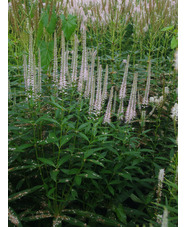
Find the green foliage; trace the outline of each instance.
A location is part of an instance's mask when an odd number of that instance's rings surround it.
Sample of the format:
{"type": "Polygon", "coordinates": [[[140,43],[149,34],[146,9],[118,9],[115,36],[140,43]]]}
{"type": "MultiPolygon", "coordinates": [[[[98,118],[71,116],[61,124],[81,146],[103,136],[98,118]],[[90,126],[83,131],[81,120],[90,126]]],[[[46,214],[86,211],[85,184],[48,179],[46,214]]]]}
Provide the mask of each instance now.
{"type": "Polygon", "coordinates": [[[171,41],[171,49],[174,49],[178,47],[178,40],[174,35],[171,41]]]}
{"type": "Polygon", "coordinates": [[[69,14],[67,18],[62,14],[61,16],[60,14],[60,17],[62,21],[62,29],[64,33],[66,40],[69,40],[75,30],[77,26],[76,19],[77,21],[76,16],[71,15],[69,14]]]}
{"type": "Polygon", "coordinates": [[[41,41],[40,45],[41,59],[41,63],[42,67],[46,68],[47,69],[53,58],[53,54],[54,42],[52,41],[48,42],[44,41],[41,41]]]}
{"type": "MultiPolygon", "coordinates": [[[[112,113],[112,124],[103,124],[103,114],[93,115],[88,113],[89,101],[79,94],[73,86],[68,88],[65,93],[54,94],[51,79],[54,46],[53,35],[56,30],[57,39],[63,30],[68,47],[70,58],[73,47],[73,32],[77,32],[78,39],[82,35],[80,31],[80,21],[64,10],[66,16],[57,14],[57,9],[49,4],[45,7],[41,7],[36,21],[35,17],[38,4],[30,2],[27,6],[29,19],[33,28],[34,48],[34,54],[40,47],[41,54],[42,76],[42,85],[43,93],[34,101],[26,96],[23,79],[22,55],[28,52],[28,31],[25,23],[17,26],[21,30],[14,35],[13,25],[10,25],[9,33],[9,67],[10,93],[12,97],[9,98],[9,200],[11,207],[9,211],[9,223],[11,227],[15,224],[11,217],[18,221],[18,226],[86,226],[124,226],[131,227],[151,224],[158,226],[156,222],[157,214],[162,214],[165,206],[169,212],[169,226],[177,226],[177,147],[176,134],[177,124],[174,125],[170,116],[172,107],[177,100],[177,95],[175,91],[177,87],[177,75],[172,64],[174,51],[177,47],[177,30],[171,25],[155,31],[152,26],[140,39],[135,36],[135,25],[131,18],[126,26],[125,20],[119,20],[117,24],[113,19],[109,27],[87,23],[87,42],[88,64],[92,56],[88,52],[93,48],[97,50],[104,71],[106,65],[109,65],[109,83],[108,92],[112,85],[118,94],[122,81],[125,65],[123,61],[129,53],[131,55],[127,85],[127,96],[124,102],[124,108],[126,112],[134,71],[138,72],[139,78],[138,85],[139,101],[143,100],[146,78],[147,62],[151,54],[152,66],[152,72],[150,96],[164,96],[163,103],[157,107],[153,103],[147,106],[137,105],[137,116],[141,115],[141,110],[145,110],[147,114],[143,128],[140,121],[137,117],[132,123],[128,124],[117,119],[117,113],[112,113]],[[156,204],[158,171],[163,168],[165,169],[165,180],[163,185],[161,204],[156,204]],[[164,89],[167,85],[170,90],[169,96],[165,94],[164,89]],[[26,49],[22,52],[26,44],[26,49]]],[[[78,51],[78,77],[81,65],[82,51],[82,45],[78,51]]],[[[103,106],[104,112],[107,106],[108,98],[103,106]]],[[[119,99],[116,99],[116,107],[119,107],[119,99]]],[[[20,19],[23,11],[19,12],[20,19]]],[[[70,66],[70,61],[66,63],[70,66]]]]}

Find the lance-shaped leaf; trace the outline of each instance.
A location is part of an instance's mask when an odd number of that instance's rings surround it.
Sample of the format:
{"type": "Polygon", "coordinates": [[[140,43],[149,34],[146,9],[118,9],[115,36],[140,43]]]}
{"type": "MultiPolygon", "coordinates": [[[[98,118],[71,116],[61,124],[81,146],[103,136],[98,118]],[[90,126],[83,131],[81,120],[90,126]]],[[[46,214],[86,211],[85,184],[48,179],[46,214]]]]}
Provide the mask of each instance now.
{"type": "Polygon", "coordinates": [[[49,159],[43,158],[38,158],[39,160],[45,164],[55,167],[55,165],[53,161],[49,159]]]}
{"type": "Polygon", "coordinates": [[[66,135],[61,137],[63,138],[60,140],[60,148],[69,141],[71,141],[69,140],[73,137],[72,133],[71,135],[66,135]]]}
{"type": "Polygon", "coordinates": [[[24,190],[14,194],[10,196],[9,197],[8,201],[11,202],[13,201],[21,198],[39,189],[43,186],[41,185],[40,185],[33,187],[34,188],[24,190]]]}
{"type": "Polygon", "coordinates": [[[119,206],[114,206],[113,209],[115,212],[118,218],[122,223],[127,224],[127,219],[126,221],[127,217],[126,215],[123,207],[122,204],[117,205],[119,206]]]}
{"type": "Polygon", "coordinates": [[[71,158],[71,155],[68,154],[68,155],[63,156],[59,161],[57,164],[57,168],[58,168],[66,162],[71,158]]]}
{"type": "Polygon", "coordinates": [[[46,210],[42,211],[44,210],[40,210],[36,212],[30,212],[31,216],[26,217],[22,217],[22,220],[26,222],[31,221],[37,221],[42,219],[54,217],[53,216],[48,210],[44,211],[46,210]]]}
{"type": "Polygon", "coordinates": [[[29,169],[30,172],[32,170],[39,167],[40,166],[42,165],[34,164],[32,165],[21,166],[13,167],[8,169],[8,172],[12,172],[25,169],[29,169]]]}
{"type": "Polygon", "coordinates": [[[55,227],[59,227],[63,225],[61,225],[62,221],[66,222],[73,226],[80,226],[80,227],[84,226],[89,227],[89,225],[85,223],[82,223],[84,222],[78,220],[78,219],[70,217],[71,216],[62,215],[57,217],[53,220],[53,225],[51,226],[55,227]]]}
{"type": "Polygon", "coordinates": [[[78,216],[90,219],[93,221],[103,224],[105,225],[103,226],[110,226],[119,227],[123,227],[125,226],[116,221],[108,218],[105,218],[105,217],[101,215],[97,215],[97,214],[86,211],[84,211],[73,209],[74,210],[66,209],[68,210],[63,210],[63,213],[67,213],[67,214],[69,213],[70,215],[70,213],[74,215],[78,215],[78,216]]]}
{"type": "Polygon", "coordinates": [[[55,170],[50,171],[50,175],[52,179],[56,182],[57,181],[57,177],[59,173],[59,170],[55,169],[55,170]]]}
{"type": "Polygon", "coordinates": [[[86,178],[97,179],[101,179],[101,176],[92,171],[87,170],[83,171],[86,172],[79,175],[80,176],[86,178]]]}
{"type": "Polygon", "coordinates": [[[97,165],[104,167],[103,163],[99,162],[98,160],[88,159],[86,160],[89,161],[97,165]]]}
{"type": "Polygon", "coordinates": [[[60,126],[59,122],[53,119],[48,116],[45,117],[44,115],[43,117],[41,117],[35,122],[36,124],[40,122],[41,121],[48,121],[49,122],[60,126]]]}

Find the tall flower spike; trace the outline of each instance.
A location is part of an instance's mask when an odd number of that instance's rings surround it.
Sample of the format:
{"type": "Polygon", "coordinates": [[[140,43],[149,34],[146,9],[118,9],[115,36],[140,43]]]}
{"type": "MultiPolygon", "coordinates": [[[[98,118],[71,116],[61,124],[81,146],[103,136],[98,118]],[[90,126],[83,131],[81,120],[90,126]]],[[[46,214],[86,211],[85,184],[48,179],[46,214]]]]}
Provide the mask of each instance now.
{"type": "Polygon", "coordinates": [[[78,84],[78,92],[81,93],[83,92],[83,81],[84,83],[83,76],[83,64],[82,62],[81,67],[80,74],[78,84]]]}
{"type": "Polygon", "coordinates": [[[136,115],[136,100],[137,84],[137,76],[138,76],[136,72],[134,75],[133,83],[131,91],[130,98],[126,113],[125,117],[125,121],[129,123],[130,123],[130,122],[136,115]]]}
{"type": "Polygon", "coordinates": [[[112,113],[115,114],[116,108],[117,95],[117,91],[114,92],[114,97],[113,108],[112,113]]]}
{"type": "Polygon", "coordinates": [[[176,121],[178,121],[178,103],[175,103],[171,110],[171,118],[176,121]]]}
{"type": "Polygon", "coordinates": [[[88,75],[87,62],[87,57],[86,42],[86,28],[84,25],[82,33],[82,49],[83,47],[82,56],[82,62],[81,66],[80,77],[82,77],[81,81],[82,79],[83,81],[88,79],[88,75]]]}
{"type": "MultiPolygon", "coordinates": [[[[92,51],[93,55],[92,53],[91,65],[91,69],[90,74],[88,79],[89,83],[88,81],[87,95],[89,98],[89,93],[92,92],[90,91],[91,89],[92,84],[91,86],[93,80],[94,74],[95,60],[95,56],[96,58],[97,51],[92,51]]],[[[88,75],[89,73],[89,67],[88,69],[88,75]]]]}
{"type": "Polygon", "coordinates": [[[80,73],[78,84],[78,90],[81,94],[83,92],[84,80],[87,80],[88,78],[87,68],[85,67],[87,67],[86,62],[86,30],[85,26],[83,26],[82,37],[82,47],[83,45],[82,49],[83,47],[82,54],[82,59],[80,73]]]}
{"type": "Polygon", "coordinates": [[[95,59],[97,52],[97,51],[96,49],[93,53],[91,61],[91,82],[93,80],[94,74],[95,63],[95,59]]]}
{"type": "Polygon", "coordinates": [[[57,86],[58,80],[58,71],[57,73],[58,67],[57,52],[57,41],[56,32],[55,30],[54,37],[54,57],[53,72],[53,81],[55,88],[57,86]]]}
{"type": "Polygon", "coordinates": [[[162,219],[162,223],[161,227],[168,227],[168,211],[166,207],[165,206],[162,219]]]}
{"type": "Polygon", "coordinates": [[[124,99],[126,95],[126,91],[127,79],[128,73],[129,63],[130,57],[128,54],[127,61],[124,74],[123,79],[120,90],[119,94],[119,98],[122,99],[124,99]]]}
{"type": "Polygon", "coordinates": [[[121,98],[119,107],[118,112],[118,118],[119,120],[123,120],[124,118],[124,112],[123,99],[122,100],[121,98]]]}
{"type": "Polygon", "coordinates": [[[158,177],[158,183],[157,198],[157,203],[160,203],[161,199],[162,191],[164,176],[165,172],[164,169],[160,169],[158,177]]]}
{"type": "Polygon", "coordinates": [[[34,65],[33,52],[33,39],[32,32],[32,28],[30,29],[29,40],[29,59],[28,68],[27,81],[27,85],[28,91],[32,85],[31,84],[32,82],[31,81],[33,80],[34,68],[33,69],[34,65]]]}
{"type": "Polygon", "coordinates": [[[33,73],[32,88],[32,92],[33,98],[34,100],[37,96],[37,85],[36,72],[36,68],[35,55],[34,58],[34,62],[33,69],[33,73]]]}
{"type": "Polygon", "coordinates": [[[66,87],[66,77],[65,73],[66,75],[65,62],[65,39],[63,31],[62,30],[61,41],[61,49],[62,47],[61,54],[61,64],[60,77],[59,88],[60,90],[64,90],[66,87]]]}
{"type": "Polygon", "coordinates": [[[27,59],[25,54],[23,57],[23,65],[24,75],[25,89],[27,92],[28,88],[28,77],[27,72],[28,74],[27,69],[27,59]]]}
{"type": "MultiPolygon", "coordinates": [[[[87,98],[89,97],[90,89],[91,83],[90,85],[91,80],[91,76],[92,75],[88,74],[88,78],[86,82],[85,90],[84,97],[87,98]]],[[[89,71],[89,64],[88,66],[88,73],[89,71]]]]}
{"type": "Polygon", "coordinates": [[[73,84],[74,83],[75,83],[77,79],[77,67],[78,51],[78,39],[76,34],[75,33],[74,44],[74,49],[72,57],[72,80],[71,78],[73,84]]]}
{"type": "Polygon", "coordinates": [[[67,77],[68,80],[68,84],[71,84],[71,80],[69,72],[68,62],[69,56],[68,46],[68,42],[67,42],[65,54],[65,73],[67,77]]]}
{"type": "Polygon", "coordinates": [[[111,121],[111,110],[112,106],[113,92],[114,87],[112,86],[110,93],[109,100],[107,105],[107,109],[104,117],[103,123],[110,123],[111,121]]]}
{"type": "Polygon", "coordinates": [[[146,84],[145,95],[142,102],[143,105],[148,105],[149,99],[148,101],[149,95],[150,86],[151,72],[151,62],[149,59],[148,73],[147,81],[146,84]]]}
{"type": "Polygon", "coordinates": [[[107,97],[107,92],[108,78],[108,65],[106,65],[106,70],[104,80],[103,90],[102,97],[102,104],[104,104],[104,102],[107,97]]]}
{"type": "Polygon", "coordinates": [[[97,114],[99,114],[101,110],[101,100],[102,102],[101,88],[102,72],[102,65],[100,65],[98,69],[98,73],[97,84],[96,101],[95,102],[94,108],[97,114]]]}
{"type": "Polygon", "coordinates": [[[87,94],[88,98],[90,96],[91,86],[91,76],[90,67],[88,64],[88,83],[87,94]]]}
{"type": "Polygon", "coordinates": [[[38,93],[42,94],[41,93],[41,59],[40,50],[39,48],[38,61],[38,93]]]}
{"type": "Polygon", "coordinates": [[[140,95],[138,90],[138,108],[141,113],[141,108],[140,95]]]}
{"type": "Polygon", "coordinates": [[[91,80],[91,95],[89,107],[89,114],[91,114],[93,110],[94,106],[94,102],[95,92],[95,77],[93,76],[91,80]]]}

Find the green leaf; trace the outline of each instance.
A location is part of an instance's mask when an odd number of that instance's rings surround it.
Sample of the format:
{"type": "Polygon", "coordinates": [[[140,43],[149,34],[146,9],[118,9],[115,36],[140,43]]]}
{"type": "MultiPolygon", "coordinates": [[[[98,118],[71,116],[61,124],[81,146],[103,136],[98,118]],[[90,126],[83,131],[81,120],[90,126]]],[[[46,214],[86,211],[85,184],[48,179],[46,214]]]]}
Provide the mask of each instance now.
{"type": "Polygon", "coordinates": [[[99,165],[103,167],[104,167],[103,163],[100,162],[96,160],[91,159],[87,159],[87,161],[89,161],[97,165],[99,165]]]}
{"type": "Polygon", "coordinates": [[[130,173],[124,172],[126,173],[119,173],[119,177],[120,176],[131,181],[132,181],[132,178],[130,173]]]}
{"type": "Polygon", "coordinates": [[[85,128],[89,125],[90,125],[90,122],[86,122],[88,123],[85,123],[79,126],[78,130],[81,130],[85,128]]]}
{"type": "Polygon", "coordinates": [[[29,194],[41,188],[42,186],[43,185],[39,185],[34,187],[33,188],[24,190],[9,196],[9,197],[8,201],[11,202],[13,201],[21,198],[28,194],[29,194]]]}
{"type": "MultiPolygon", "coordinates": [[[[89,150],[85,152],[84,153],[84,159],[86,159],[90,156],[94,154],[98,154],[95,152],[105,149],[103,148],[94,148],[89,150]]],[[[102,158],[102,157],[101,156],[101,158],[102,158]]]]}
{"type": "Polygon", "coordinates": [[[80,132],[79,131],[78,136],[81,137],[89,142],[89,141],[88,137],[84,134],[80,132]]]}
{"type": "Polygon", "coordinates": [[[53,119],[49,117],[43,117],[45,116],[41,117],[35,122],[36,124],[40,122],[41,121],[46,121],[56,124],[60,126],[60,123],[53,119]]]}
{"type": "Polygon", "coordinates": [[[50,175],[52,179],[56,182],[57,180],[57,175],[59,174],[59,170],[52,170],[51,172],[50,170],[50,175]]]}
{"type": "Polygon", "coordinates": [[[8,209],[8,218],[10,222],[16,226],[21,227],[22,227],[22,225],[19,217],[14,210],[10,207],[8,209]]]}
{"type": "Polygon", "coordinates": [[[57,165],[57,169],[58,168],[66,162],[71,158],[71,155],[66,155],[60,159],[57,165]]]}
{"type": "Polygon", "coordinates": [[[77,26],[76,21],[76,19],[77,21],[76,16],[74,16],[70,14],[69,13],[67,20],[64,15],[60,15],[60,17],[62,21],[62,29],[64,33],[65,38],[68,40],[69,40],[72,34],[75,30],[77,26]]]}
{"type": "Polygon", "coordinates": [[[120,204],[116,207],[115,205],[114,210],[118,218],[122,223],[127,224],[127,216],[126,215],[123,207],[122,204],[120,204]]]}
{"type": "Polygon", "coordinates": [[[26,148],[33,147],[33,144],[23,144],[23,145],[16,147],[15,152],[25,152],[26,150],[26,148]]]}
{"type": "Polygon", "coordinates": [[[116,221],[112,219],[106,218],[104,216],[93,213],[87,211],[83,211],[74,209],[73,210],[67,209],[69,210],[63,210],[64,213],[75,214],[81,217],[85,217],[92,220],[93,221],[97,223],[100,223],[104,225],[105,226],[121,227],[125,227],[123,225],[116,221]]]}
{"type": "Polygon", "coordinates": [[[47,11],[43,11],[43,13],[41,15],[41,20],[45,28],[47,27],[48,23],[49,16],[47,11]]]}
{"type": "Polygon", "coordinates": [[[55,187],[51,189],[47,192],[47,196],[50,197],[54,192],[56,188],[55,187]]]}
{"type": "Polygon", "coordinates": [[[48,42],[48,43],[44,41],[41,41],[40,46],[41,59],[41,63],[42,67],[45,67],[43,68],[47,69],[49,65],[53,58],[53,54],[54,42],[52,41],[48,42]]]}
{"type": "Polygon", "coordinates": [[[140,203],[144,204],[143,203],[143,201],[136,196],[137,195],[131,194],[130,198],[135,202],[140,203]]]}
{"type": "MultiPolygon", "coordinates": [[[[71,216],[61,215],[63,216],[58,216],[58,222],[60,218],[61,220],[70,224],[69,226],[78,226],[83,227],[81,226],[91,227],[85,223],[82,222],[75,218],[69,217],[71,216]]],[[[54,227],[54,225],[52,226],[54,227]]]]}
{"type": "Polygon", "coordinates": [[[56,107],[62,110],[66,110],[66,109],[57,103],[55,101],[54,97],[52,95],[51,98],[52,102],[49,104],[51,104],[56,107]]]}
{"type": "Polygon", "coordinates": [[[64,178],[58,181],[60,183],[67,183],[71,181],[73,179],[71,178],[64,178]]]}
{"type": "Polygon", "coordinates": [[[77,191],[73,189],[71,191],[71,196],[70,200],[75,200],[78,196],[77,191]]]}
{"type": "Polygon", "coordinates": [[[58,140],[58,138],[57,138],[55,133],[53,132],[49,132],[48,141],[50,142],[54,142],[58,140]]]}
{"type": "Polygon", "coordinates": [[[43,158],[39,158],[37,159],[44,163],[51,166],[56,167],[53,161],[49,159],[43,158]]]}
{"type": "Polygon", "coordinates": [[[75,175],[75,181],[76,185],[80,186],[82,181],[82,177],[81,177],[77,175],[76,177],[75,175]]]}
{"type": "Polygon", "coordinates": [[[36,213],[31,212],[31,216],[26,217],[22,217],[22,220],[26,222],[32,221],[36,221],[41,220],[46,218],[50,218],[53,217],[52,213],[51,215],[49,211],[41,210],[40,211],[36,211],[38,212],[36,213]]]}
{"type": "Polygon", "coordinates": [[[86,178],[97,179],[101,179],[101,176],[92,171],[87,170],[83,172],[86,172],[79,175],[80,176],[86,178]]]}
{"type": "Polygon", "coordinates": [[[43,33],[43,23],[41,19],[39,23],[36,39],[36,43],[38,47],[39,46],[41,42],[41,40],[43,33]]]}
{"type": "Polygon", "coordinates": [[[71,175],[77,174],[79,171],[79,170],[80,169],[74,168],[70,170],[66,169],[62,169],[60,170],[66,174],[71,175]]]}
{"type": "Polygon", "coordinates": [[[114,180],[110,182],[109,183],[109,184],[114,185],[123,183],[123,181],[118,180],[114,180]]]}
{"type": "Polygon", "coordinates": [[[69,135],[62,136],[62,139],[60,141],[60,148],[69,141],[70,141],[70,140],[73,136],[73,134],[69,135]]]}
{"type": "Polygon", "coordinates": [[[20,166],[14,167],[8,169],[8,172],[13,172],[18,170],[29,169],[30,172],[32,170],[39,167],[40,166],[42,165],[33,164],[33,165],[20,166]]]}
{"type": "Polygon", "coordinates": [[[108,185],[108,188],[111,194],[114,196],[115,192],[114,194],[114,190],[112,186],[110,185],[108,185]]]}
{"type": "Polygon", "coordinates": [[[171,41],[171,49],[174,49],[178,47],[178,40],[174,35],[171,41]]]}
{"type": "Polygon", "coordinates": [[[65,117],[62,122],[61,124],[64,125],[67,121],[68,123],[68,120],[74,117],[74,115],[70,115],[66,117],[65,117]]]}
{"type": "Polygon", "coordinates": [[[168,27],[166,27],[160,30],[163,31],[169,31],[174,29],[174,25],[168,27]]]}
{"type": "Polygon", "coordinates": [[[92,150],[89,150],[85,152],[84,153],[84,159],[86,159],[93,154],[95,154],[95,150],[94,149],[90,149],[92,150]]]}
{"type": "Polygon", "coordinates": [[[47,25],[47,29],[46,29],[49,34],[53,34],[55,30],[57,21],[57,16],[54,10],[53,10],[51,18],[48,27],[47,25]]]}

